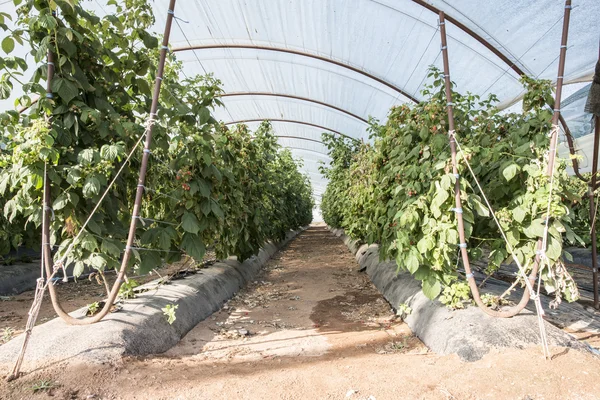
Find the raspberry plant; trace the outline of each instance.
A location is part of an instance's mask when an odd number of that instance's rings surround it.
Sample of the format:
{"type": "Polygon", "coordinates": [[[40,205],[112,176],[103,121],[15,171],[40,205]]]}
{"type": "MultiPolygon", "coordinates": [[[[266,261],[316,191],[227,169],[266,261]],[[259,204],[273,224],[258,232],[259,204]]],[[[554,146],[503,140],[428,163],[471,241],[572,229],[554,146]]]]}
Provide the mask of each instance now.
{"type": "MultiPolygon", "coordinates": [[[[435,298],[447,287],[462,279],[458,269],[458,235],[453,195],[455,178],[452,174],[446,110],[446,101],[441,73],[433,68],[428,76],[434,81],[422,93],[428,99],[413,106],[403,105],[392,109],[384,126],[371,120],[371,137],[373,144],[358,144],[329,135],[323,136],[333,159],[332,167],[322,169],[330,181],[322,200],[323,216],[328,225],[344,228],[350,236],[380,245],[382,259],[395,259],[399,268],[407,270],[422,283],[423,292],[431,299],[435,298]]],[[[551,113],[546,107],[552,97],[550,82],[522,78],[527,90],[523,114],[502,114],[494,105],[497,99],[492,95],[483,100],[477,95],[453,93],[457,137],[465,156],[481,184],[521,264],[529,271],[535,258],[536,242],[543,232],[550,183],[544,172],[548,150],[551,113]]],[[[562,265],[562,257],[570,258],[563,250],[563,241],[574,243],[583,241],[572,229],[574,217],[569,205],[579,197],[570,188],[571,178],[566,174],[564,162],[557,162],[552,200],[547,255],[551,268],[544,268],[541,272],[546,289],[571,301],[578,297],[577,287],[562,265]],[[554,273],[557,266],[561,273],[554,273]]],[[[487,273],[493,272],[504,262],[512,261],[508,248],[491,217],[461,156],[458,156],[465,228],[470,258],[479,260],[486,254],[488,262],[487,273]]]]}
{"type": "MultiPolygon", "coordinates": [[[[85,10],[80,2],[69,0],[15,0],[16,16],[2,15],[0,26],[7,32],[1,46],[6,54],[0,61],[4,72],[0,80],[0,95],[6,99],[14,86],[19,84],[28,65],[23,59],[11,56],[15,42],[28,46],[35,64],[29,81],[21,85],[25,94],[16,101],[18,105],[31,106],[27,112],[5,111],[0,116],[3,130],[0,159],[0,201],[6,217],[0,217],[0,254],[19,246],[39,247],[44,167],[48,173],[54,217],[51,223],[51,241],[55,248],[55,261],[61,258],[132,149],[133,157],[90,222],[66,262],[75,264],[75,275],[80,275],[86,266],[102,271],[118,267],[128,230],[142,151],[142,146],[134,147],[145,130],[158,57],[158,40],[147,30],[154,22],[151,5],[145,0],[109,2],[110,11],[102,19],[85,10]],[[47,78],[46,55],[49,51],[55,54],[55,73],[51,83],[53,96],[47,99],[44,86],[47,78]],[[13,17],[16,29],[8,29],[3,21],[13,17]]],[[[243,125],[229,129],[211,116],[212,109],[220,106],[220,82],[209,75],[182,79],[182,65],[170,54],[165,69],[158,113],[155,121],[152,150],[141,213],[142,220],[137,229],[133,265],[142,274],[166,262],[176,261],[186,254],[200,261],[208,247],[214,248],[219,257],[235,255],[243,259],[255,254],[266,240],[282,238],[288,231],[310,223],[313,204],[309,180],[298,171],[299,163],[278,145],[270,125],[265,122],[254,135],[243,125]]]]}

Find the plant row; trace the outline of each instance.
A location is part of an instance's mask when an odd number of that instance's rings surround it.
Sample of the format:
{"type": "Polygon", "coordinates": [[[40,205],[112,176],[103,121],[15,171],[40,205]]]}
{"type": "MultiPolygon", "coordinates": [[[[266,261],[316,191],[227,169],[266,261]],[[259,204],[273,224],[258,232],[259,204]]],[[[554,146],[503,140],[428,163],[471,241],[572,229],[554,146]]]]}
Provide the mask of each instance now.
{"type": "Polygon", "coordinates": [[[404,105],[392,108],[384,125],[371,121],[371,145],[324,134],[333,161],[330,167],[321,167],[329,182],[321,203],[324,220],[331,226],[344,228],[351,237],[379,244],[382,258],[396,260],[399,269],[407,270],[422,283],[423,292],[433,300],[444,290],[443,302],[451,303],[455,300],[449,293],[457,293],[466,287],[460,260],[454,193],[456,179],[460,180],[462,207],[468,252],[471,259],[485,261],[489,275],[515,256],[527,271],[531,271],[536,255],[538,238],[544,236],[545,218],[550,218],[546,254],[548,260],[540,272],[546,291],[555,294],[557,304],[563,298],[573,302],[578,296],[577,287],[564,266],[563,258],[570,259],[562,243],[585,245],[575,226],[583,188],[565,173],[565,163],[560,159],[555,166],[549,216],[547,210],[551,185],[546,173],[551,127],[551,112],[546,105],[553,103],[550,82],[522,79],[527,90],[522,113],[501,113],[495,106],[497,99],[492,95],[484,99],[471,94],[452,93],[456,126],[456,137],[461,149],[457,155],[459,178],[452,173],[443,74],[433,68],[428,76],[433,82],[422,91],[426,100],[412,106],[404,105]],[[491,204],[491,211],[476,184],[475,175],[491,204]],[[492,216],[493,211],[507,237],[505,242],[492,216]]]}
{"type": "MultiPolygon", "coordinates": [[[[145,0],[110,2],[111,12],[100,18],[83,9],[80,3],[67,0],[14,0],[18,10],[10,30],[6,24],[11,16],[1,15],[0,25],[8,33],[1,43],[6,56],[1,58],[0,94],[6,99],[16,85],[26,93],[17,100],[17,106],[30,107],[26,112],[8,111],[0,114],[2,129],[0,164],[0,202],[4,212],[0,219],[0,254],[21,246],[38,249],[42,216],[42,193],[45,175],[51,188],[52,205],[51,238],[55,261],[63,257],[65,250],[83,228],[84,223],[131,152],[132,156],[74,246],[66,261],[75,265],[75,275],[80,274],[87,265],[100,271],[119,266],[131,219],[144,136],[146,132],[159,52],[158,39],[148,32],[154,21],[151,5],[145,0]],[[16,42],[31,49],[29,56],[37,66],[32,70],[22,58],[10,56],[16,42]],[[55,73],[51,80],[52,97],[46,97],[47,64],[48,51],[54,54],[55,73]],[[23,84],[25,74],[32,77],[23,84]]],[[[181,63],[169,54],[162,81],[159,109],[153,123],[152,148],[136,236],[133,263],[140,273],[149,271],[165,262],[174,262],[186,254],[201,261],[207,248],[213,248],[218,258],[235,255],[243,259],[255,254],[267,240],[283,238],[289,230],[308,224],[312,218],[312,191],[307,177],[299,172],[300,163],[279,146],[269,123],[264,123],[253,133],[244,126],[229,128],[212,118],[211,111],[220,105],[220,82],[210,76],[184,77],[181,63]]]]}

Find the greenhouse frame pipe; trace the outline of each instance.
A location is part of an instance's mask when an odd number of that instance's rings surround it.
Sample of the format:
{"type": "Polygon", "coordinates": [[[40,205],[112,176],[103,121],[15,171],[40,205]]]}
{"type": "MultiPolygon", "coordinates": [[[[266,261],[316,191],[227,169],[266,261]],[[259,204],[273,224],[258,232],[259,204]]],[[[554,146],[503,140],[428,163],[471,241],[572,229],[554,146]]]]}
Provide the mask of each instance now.
{"type": "Polygon", "coordinates": [[[177,52],[192,50],[225,49],[244,49],[261,50],[275,52],[286,53],[315,59],[321,61],[333,64],[360,74],[378,82],[401,94],[413,102],[418,103],[419,100],[398,87],[382,78],[343,62],[319,55],[291,49],[271,46],[250,45],[244,44],[216,44],[212,45],[194,45],[174,48],[170,51],[177,52]]]}
{"type": "Polygon", "coordinates": [[[309,102],[331,108],[342,113],[346,114],[367,124],[369,121],[351,112],[336,106],[332,105],[328,103],[313,99],[294,95],[280,93],[262,92],[233,92],[231,93],[225,93],[220,95],[219,97],[251,96],[262,96],[281,97],[304,101],[309,102]]]}
{"type": "MultiPolygon", "coordinates": [[[[517,305],[506,311],[494,311],[487,307],[481,299],[478,288],[470,267],[464,233],[464,225],[462,214],[457,212],[457,221],[461,247],[461,254],[469,286],[476,304],[488,315],[505,318],[514,316],[524,309],[530,298],[529,290],[524,290],[521,300],[517,305]]],[[[557,126],[560,114],[560,106],[567,42],[571,0],[566,0],[559,60],[559,66],[554,111],[552,122],[553,126],[557,126]]],[[[440,32],[442,40],[442,49],[446,95],[449,125],[449,133],[454,131],[454,124],[448,56],[444,12],[439,11],[440,23],[440,32]]],[[[553,128],[547,172],[548,177],[552,174],[555,160],[556,144],[558,137],[558,130],[553,128]]],[[[456,142],[450,134],[450,146],[452,154],[453,173],[458,177],[458,172],[456,160],[456,142]]],[[[532,286],[534,285],[541,259],[537,253],[533,267],[528,279],[532,286]]],[[[460,183],[457,177],[455,185],[455,201],[457,209],[462,209],[460,195],[460,183]]],[[[538,238],[537,245],[539,251],[542,247],[542,239],[538,238]]]]}
{"type": "Polygon", "coordinates": [[[359,141],[359,139],[357,139],[330,128],[325,127],[320,125],[308,122],[296,120],[282,119],[259,118],[257,119],[250,119],[238,120],[224,123],[226,124],[224,125],[243,124],[241,123],[258,122],[266,121],[273,122],[283,122],[310,126],[329,131],[352,140],[359,141]]]}
{"type": "MultiPolygon", "coordinates": [[[[554,111],[552,119],[552,135],[550,141],[548,163],[545,174],[549,177],[553,175],[554,165],[556,158],[556,151],[558,140],[558,126],[560,114],[560,106],[566,57],[569,24],[570,20],[571,0],[565,0],[564,13],[562,33],[559,59],[557,80],[555,102],[553,109],[554,111]]],[[[499,312],[491,310],[482,302],[475,281],[472,277],[469,282],[475,300],[479,307],[489,314],[494,316],[505,317],[510,317],[515,315],[525,308],[530,298],[529,290],[525,289],[519,304],[506,311],[499,312]]],[[[541,262],[542,261],[540,252],[544,251],[543,246],[544,240],[540,237],[537,242],[537,250],[531,273],[527,279],[533,288],[541,262]]]]}
{"type": "Polygon", "coordinates": [[[593,155],[593,162],[591,174],[591,179],[588,188],[588,194],[590,205],[589,213],[590,213],[591,238],[592,256],[593,288],[594,294],[593,298],[594,304],[594,308],[599,309],[600,305],[598,286],[599,285],[598,278],[597,244],[596,239],[595,218],[596,212],[595,208],[594,189],[596,185],[597,178],[600,138],[600,117],[597,115],[594,116],[595,122],[594,144],[593,155]]]}
{"type": "Polygon", "coordinates": [[[314,142],[323,145],[325,145],[322,141],[314,139],[306,138],[297,136],[287,135],[274,135],[278,138],[296,139],[301,140],[314,142]]]}
{"type": "MultiPolygon", "coordinates": [[[[193,45],[174,48],[170,51],[177,52],[192,50],[221,49],[251,49],[287,53],[311,58],[330,63],[345,68],[374,80],[394,90],[415,103],[419,103],[419,100],[385,79],[379,77],[343,62],[322,56],[296,50],[270,46],[249,45],[239,44],[218,44],[216,45],[193,45]]],[[[514,70],[521,75],[526,75],[520,68],[513,63],[501,52],[474,32],[459,22],[454,19],[449,20],[472,36],[508,64],[514,70]]],[[[566,133],[571,134],[566,122],[561,117],[561,123],[566,133]]],[[[423,2],[422,5],[432,11],[438,9],[423,2]]],[[[419,4],[420,0],[412,0],[419,4]]]]}
{"type": "MultiPolygon", "coordinates": [[[[69,315],[62,307],[58,300],[57,294],[53,285],[47,285],[50,289],[50,295],[54,309],[59,316],[67,323],[71,325],[87,325],[95,323],[99,321],[107,315],[110,311],[125,277],[125,272],[131,256],[131,248],[135,239],[135,235],[144,188],[145,177],[148,165],[154,120],[157,114],[161,86],[172,23],[174,15],[174,11],[176,0],[170,0],[168,16],[166,21],[159,61],[148,122],[145,132],[146,136],[134,203],[127,241],[123,258],[116,280],[102,309],[92,317],[81,319],[75,318],[69,315]]],[[[49,262],[46,262],[46,269],[49,277],[51,273],[50,263],[52,262],[51,256],[49,262]]]]}
{"type": "MultiPolygon", "coordinates": [[[[455,18],[444,13],[444,18],[476,40],[504,62],[514,71],[519,75],[527,75],[517,64],[517,60],[513,61],[506,55],[481,36],[455,18]]],[[[415,3],[439,15],[444,11],[430,4],[423,0],[411,0],[415,3]]]]}
{"type": "Polygon", "coordinates": [[[331,159],[331,157],[329,154],[325,153],[315,150],[304,148],[292,146],[283,146],[284,148],[296,150],[311,152],[323,155],[324,156],[331,159]]]}
{"type": "MultiPolygon", "coordinates": [[[[474,299],[477,305],[488,314],[497,317],[509,317],[515,315],[523,309],[521,308],[509,313],[495,311],[488,308],[481,299],[475,279],[470,266],[465,233],[462,207],[460,177],[458,169],[457,154],[457,149],[455,137],[455,127],[453,111],[452,94],[451,84],[447,41],[444,12],[439,11],[439,23],[441,39],[441,48],[443,59],[443,63],[445,90],[447,104],[448,126],[449,127],[448,134],[450,148],[451,152],[452,168],[455,179],[454,191],[455,207],[453,212],[455,212],[459,237],[459,246],[464,269],[466,273],[467,281],[472,293],[474,299]]],[[[526,304],[530,297],[527,298],[526,304]]]]}

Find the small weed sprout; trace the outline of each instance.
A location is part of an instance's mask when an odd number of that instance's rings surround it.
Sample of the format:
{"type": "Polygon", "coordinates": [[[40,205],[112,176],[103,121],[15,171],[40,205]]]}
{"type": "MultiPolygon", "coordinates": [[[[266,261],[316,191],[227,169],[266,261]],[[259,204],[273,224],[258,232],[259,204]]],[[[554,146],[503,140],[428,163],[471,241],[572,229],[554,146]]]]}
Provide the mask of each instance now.
{"type": "Polygon", "coordinates": [[[500,308],[502,306],[511,304],[511,302],[499,296],[490,293],[486,293],[481,296],[481,299],[485,305],[491,308],[496,310],[500,308]]]}
{"type": "Polygon", "coordinates": [[[15,331],[14,329],[10,327],[7,327],[2,330],[2,343],[6,343],[12,339],[14,337],[15,331]]]}
{"type": "Polygon", "coordinates": [[[176,319],[176,311],[178,307],[178,305],[169,304],[167,305],[161,309],[166,318],[168,322],[171,326],[176,319]]]}
{"type": "Polygon", "coordinates": [[[130,299],[135,298],[135,293],[134,288],[140,285],[133,279],[129,279],[128,281],[123,283],[120,288],[119,291],[119,296],[123,299],[130,299]]]}
{"type": "Polygon", "coordinates": [[[396,315],[399,317],[403,320],[409,315],[412,313],[412,308],[406,303],[402,303],[398,305],[396,315]]]}
{"type": "Polygon", "coordinates": [[[55,387],[56,387],[56,383],[50,380],[40,380],[31,387],[32,391],[35,393],[43,391],[47,391],[55,387]]]}
{"type": "Polygon", "coordinates": [[[445,287],[442,294],[439,299],[441,303],[445,305],[450,309],[464,309],[471,301],[471,295],[469,285],[465,282],[457,282],[445,287]]]}
{"type": "Polygon", "coordinates": [[[95,315],[98,311],[100,307],[100,306],[99,302],[94,302],[92,303],[87,305],[87,311],[86,315],[91,316],[95,315]]]}

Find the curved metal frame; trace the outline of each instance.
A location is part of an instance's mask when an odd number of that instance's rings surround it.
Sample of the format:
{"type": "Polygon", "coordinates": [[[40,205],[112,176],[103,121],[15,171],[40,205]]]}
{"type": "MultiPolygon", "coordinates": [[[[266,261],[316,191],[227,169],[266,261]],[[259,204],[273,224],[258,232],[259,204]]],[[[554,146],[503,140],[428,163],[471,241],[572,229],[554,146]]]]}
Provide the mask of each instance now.
{"type": "Polygon", "coordinates": [[[305,151],[315,153],[322,155],[327,158],[331,159],[331,155],[330,157],[328,154],[315,150],[298,147],[290,146],[283,146],[284,148],[296,150],[305,151]]]}
{"type": "Polygon", "coordinates": [[[306,138],[297,136],[283,135],[275,135],[276,137],[281,138],[296,139],[314,142],[322,145],[325,146],[325,145],[322,141],[314,139],[306,138]]]}
{"type": "Polygon", "coordinates": [[[194,50],[221,49],[248,49],[268,51],[292,54],[315,59],[342,67],[365,76],[382,84],[401,94],[408,99],[418,104],[419,100],[407,93],[400,88],[382,78],[340,61],[334,60],[330,58],[297,50],[283,48],[270,46],[251,45],[239,44],[215,44],[213,45],[199,45],[174,48],[170,51],[175,52],[194,50]]]}
{"type": "Polygon", "coordinates": [[[220,97],[252,96],[260,96],[281,97],[304,101],[309,102],[327,107],[348,115],[365,123],[366,125],[369,121],[349,111],[322,101],[294,95],[280,93],[260,92],[233,92],[231,93],[225,93],[220,95],[220,97]]]}
{"type": "Polygon", "coordinates": [[[239,124],[243,123],[256,122],[268,121],[273,122],[282,122],[298,124],[310,126],[329,131],[352,140],[360,141],[358,139],[352,137],[335,130],[316,124],[308,122],[295,120],[283,119],[258,118],[256,119],[252,119],[238,120],[224,123],[227,125],[239,124]]]}
{"type": "MultiPolygon", "coordinates": [[[[519,75],[524,75],[526,74],[518,65],[505,54],[481,36],[456,19],[444,12],[445,18],[446,21],[450,22],[476,40],[504,62],[519,75]]],[[[439,14],[441,10],[423,0],[413,0],[411,1],[423,7],[436,14],[439,14]]]]}

